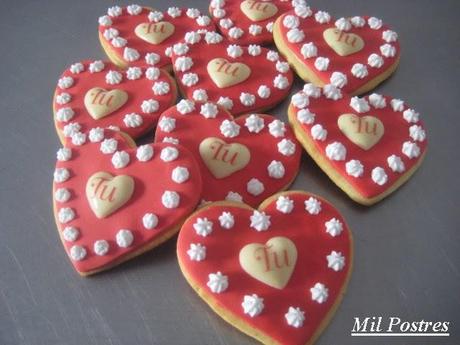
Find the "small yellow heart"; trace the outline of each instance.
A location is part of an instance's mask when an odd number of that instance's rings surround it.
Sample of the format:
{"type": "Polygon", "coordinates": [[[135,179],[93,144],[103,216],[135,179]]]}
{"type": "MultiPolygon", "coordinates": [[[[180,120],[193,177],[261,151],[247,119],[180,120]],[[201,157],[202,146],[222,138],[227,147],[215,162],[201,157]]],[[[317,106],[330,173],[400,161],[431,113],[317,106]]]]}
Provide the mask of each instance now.
{"type": "Polygon", "coordinates": [[[97,172],[88,179],[86,186],[86,196],[89,203],[90,207],[95,214],[97,218],[101,219],[107,217],[125,204],[131,197],[134,191],[134,181],[132,177],[125,175],[119,175],[114,177],[110,174],[105,172],[97,172]]]}
{"type": "Polygon", "coordinates": [[[84,98],[84,103],[87,110],[90,115],[96,120],[100,119],[108,115],[117,110],[125,104],[128,99],[128,95],[125,91],[116,89],[109,91],[99,87],[95,87],[87,91],[84,98]]]}
{"type": "Polygon", "coordinates": [[[273,17],[278,11],[278,9],[276,5],[272,3],[264,1],[246,0],[241,3],[240,8],[241,10],[250,20],[255,22],[260,21],[273,17]]]}
{"type": "Polygon", "coordinates": [[[279,236],[269,239],[265,244],[255,243],[248,244],[241,249],[239,255],[239,262],[244,271],[254,278],[276,289],[282,289],[287,285],[294,270],[297,258],[297,250],[295,245],[289,238],[279,236]]]}
{"type": "Polygon", "coordinates": [[[236,143],[228,144],[224,141],[218,138],[210,137],[205,139],[200,143],[199,150],[202,159],[212,174],[218,179],[224,178],[244,168],[250,162],[250,152],[246,146],[236,143]]]}
{"type": "Polygon", "coordinates": [[[174,33],[175,29],[174,25],[168,22],[160,21],[162,22],[150,23],[142,23],[136,26],[135,33],[138,37],[147,42],[156,45],[161,43],[169,37],[174,33]]]}
{"type": "Polygon", "coordinates": [[[207,67],[208,73],[215,84],[220,88],[224,88],[232,86],[240,83],[246,80],[250,76],[251,72],[250,68],[246,64],[237,62],[231,63],[223,58],[214,58],[208,62],[207,67]]]}
{"type": "Polygon", "coordinates": [[[363,116],[361,117],[354,114],[343,114],[338,119],[338,125],[343,134],[351,141],[358,146],[367,151],[380,141],[384,133],[384,125],[379,119],[373,116],[363,116]]]}
{"type": "Polygon", "coordinates": [[[364,43],[363,39],[359,36],[355,34],[342,31],[336,28],[330,28],[323,31],[323,36],[326,42],[338,55],[343,56],[347,56],[358,52],[364,48],[364,43]]]}

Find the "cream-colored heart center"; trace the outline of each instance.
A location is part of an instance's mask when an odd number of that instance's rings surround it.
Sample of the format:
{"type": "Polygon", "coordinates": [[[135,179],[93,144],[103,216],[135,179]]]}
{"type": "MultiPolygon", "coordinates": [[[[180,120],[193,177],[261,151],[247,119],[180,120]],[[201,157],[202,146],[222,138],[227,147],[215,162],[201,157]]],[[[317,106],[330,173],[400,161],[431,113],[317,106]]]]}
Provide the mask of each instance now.
{"type": "Polygon", "coordinates": [[[326,42],[338,55],[343,56],[347,56],[358,52],[364,48],[364,42],[362,38],[356,34],[342,31],[336,28],[328,28],[323,32],[323,36],[326,42]]]}
{"type": "Polygon", "coordinates": [[[373,116],[358,116],[354,114],[343,114],[338,119],[338,125],[343,134],[351,141],[363,149],[368,150],[380,141],[384,133],[384,125],[379,119],[373,116]]]}
{"type": "Polygon", "coordinates": [[[297,250],[295,244],[289,239],[285,237],[273,237],[264,244],[256,243],[252,243],[248,244],[241,249],[239,255],[239,262],[244,271],[254,278],[276,289],[282,289],[287,285],[292,274],[297,260],[297,250]]]}
{"type": "Polygon", "coordinates": [[[208,73],[215,84],[220,88],[224,88],[232,86],[240,83],[244,81],[249,77],[251,73],[251,69],[245,64],[236,62],[232,63],[223,58],[214,58],[208,62],[207,67],[208,73]]]}
{"type": "Polygon", "coordinates": [[[241,10],[250,20],[255,22],[264,20],[272,17],[278,12],[278,8],[275,4],[265,1],[246,0],[241,3],[240,8],[241,10]]]}
{"type": "Polygon", "coordinates": [[[112,90],[108,91],[104,89],[99,87],[95,87],[87,91],[84,98],[84,103],[87,110],[90,115],[96,120],[100,119],[110,114],[115,111],[121,107],[126,103],[128,99],[128,95],[125,91],[117,89],[112,90]]]}
{"type": "Polygon", "coordinates": [[[97,172],[88,179],[86,186],[86,197],[92,210],[99,219],[107,217],[125,204],[131,197],[134,191],[134,181],[132,177],[125,175],[121,175],[113,177],[111,174],[104,172],[97,172]]]}
{"type": "Polygon", "coordinates": [[[161,43],[164,41],[174,33],[175,29],[174,25],[169,22],[161,21],[162,22],[150,23],[141,23],[137,25],[135,29],[135,33],[138,37],[147,42],[156,45],[161,43]]]}
{"type": "Polygon", "coordinates": [[[218,179],[224,178],[244,168],[250,162],[250,152],[246,146],[236,143],[228,144],[224,141],[218,138],[210,137],[205,139],[200,143],[199,150],[202,159],[205,164],[213,175],[218,179]]]}

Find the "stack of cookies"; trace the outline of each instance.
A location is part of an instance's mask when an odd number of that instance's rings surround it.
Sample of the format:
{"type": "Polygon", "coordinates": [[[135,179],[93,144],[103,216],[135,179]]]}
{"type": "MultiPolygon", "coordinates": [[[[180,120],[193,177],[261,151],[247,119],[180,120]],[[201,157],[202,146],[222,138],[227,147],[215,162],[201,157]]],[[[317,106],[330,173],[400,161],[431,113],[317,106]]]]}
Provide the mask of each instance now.
{"type": "Polygon", "coordinates": [[[333,18],[328,12],[312,9],[302,0],[245,1],[211,0],[208,17],[196,9],[171,7],[165,12],[137,5],[111,7],[99,20],[99,39],[108,59],[73,63],[59,78],[53,100],[54,123],[63,147],[58,150],[53,186],[54,213],[60,237],[75,269],[84,276],[108,269],[156,247],[179,232],[177,243],[178,262],[187,281],[217,314],[242,331],[266,344],[298,344],[313,343],[338,307],[351,274],[353,253],[351,232],[341,214],[326,200],[305,191],[286,191],[298,174],[302,152],[306,152],[339,188],[360,204],[371,205],[383,199],[408,180],[422,162],[427,148],[426,133],[418,112],[401,100],[373,92],[364,97],[357,96],[370,91],[394,72],[400,59],[399,35],[376,17],[333,18]],[[289,124],[265,113],[290,96],[289,124]],[[306,82],[301,92],[289,94],[296,75],[306,82]],[[262,47],[275,43],[277,50],[262,47]],[[142,136],[144,144],[135,145],[142,136]]]}

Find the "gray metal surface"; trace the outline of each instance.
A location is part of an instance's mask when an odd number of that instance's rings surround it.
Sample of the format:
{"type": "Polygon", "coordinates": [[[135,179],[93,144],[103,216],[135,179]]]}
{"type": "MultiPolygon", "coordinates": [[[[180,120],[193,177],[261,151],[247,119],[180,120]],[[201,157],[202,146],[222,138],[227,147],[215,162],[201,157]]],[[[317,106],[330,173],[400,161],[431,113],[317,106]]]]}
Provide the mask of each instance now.
{"type": "MultiPolygon", "coordinates": [[[[51,202],[51,183],[56,150],[59,146],[51,118],[51,99],[56,81],[62,70],[72,62],[87,58],[105,58],[97,39],[97,18],[111,4],[101,1],[13,1],[1,0],[0,5],[0,105],[1,109],[0,140],[0,344],[42,344],[46,345],[119,344],[252,344],[256,343],[222,321],[197,296],[183,279],[176,262],[174,239],[157,249],[106,273],[87,279],[80,278],[73,270],[60,243],[53,221],[51,202]]],[[[352,229],[355,240],[355,267],[346,297],[318,344],[459,344],[460,297],[459,144],[460,122],[459,118],[460,36],[458,21],[459,1],[339,0],[312,1],[312,6],[321,7],[337,16],[369,14],[381,17],[398,31],[403,49],[401,63],[395,75],[378,88],[379,92],[405,99],[420,111],[428,129],[430,145],[425,162],[409,182],[388,199],[370,208],[362,207],[352,202],[304,154],[301,171],[292,188],[307,190],[326,197],[343,213],[352,229]],[[352,338],[350,334],[354,316],[397,316],[409,320],[451,321],[451,338],[352,338]]],[[[192,5],[206,11],[207,1],[180,1],[144,2],[163,10],[172,5],[192,5]]],[[[288,100],[270,112],[284,119],[288,100]]],[[[295,89],[302,87],[298,80],[295,89]]]]}

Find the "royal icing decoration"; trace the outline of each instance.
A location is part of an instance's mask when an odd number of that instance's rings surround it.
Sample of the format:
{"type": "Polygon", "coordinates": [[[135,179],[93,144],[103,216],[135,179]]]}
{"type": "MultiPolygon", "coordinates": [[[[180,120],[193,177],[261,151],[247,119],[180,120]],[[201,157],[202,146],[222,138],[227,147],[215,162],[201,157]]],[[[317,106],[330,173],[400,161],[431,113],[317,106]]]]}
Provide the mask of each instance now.
{"type": "Polygon", "coordinates": [[[257,205],[267,197],[289,185],[297,173],[300,159],[300,148],[289,127],[282,122],[268,115],[255,114],[247,115],[234,119],[228,111],[211,103],[197,103],[189,100],[165,111],[159,121],[154,140],[158,142],[174,139],[191,150],[199,164],[203,178],[206,182],[202,195],[203,199],[207,201],[225,200],[229,193],[238,193],[240,199],[251,205],[257,205]],[[182,114],[187,109],[186,117],[182,114]]]}
{"type": "MultiPolygon", "coordinates": [[[[294,2],[283,0],[274,0],[264,1],[256,0],[234,1],[229,0],[223,1],[211,1],[209,10],[212,19],[221,32],[229,41],[244,45],[255,44],[268,44],[273,42],[272,30],[274,21],[282,14],[291,10],[294,8],[294,2]]],[[[304,1],[295,1],[300,11],[301,9],[310,10],[304,1]]]]}
{"type": "Polygon", "coordinates": [[[108,14],[99,18],[99,36],[102,46],[111,60],[120,67],[125,68],[129,66],[146,64],[158,67],[169,66],[171,62],[169,58],[172,46],[184,39],[189,43],[195,43],[195,32],[214,31],[214,25],[208,16],[202,14],[196,9],[181,9],[171,6],[167,11],[163,12],[136,5],[120,8],[116,15],[109,7],[108,14]],[[136,6],[134,12],[132,6],[136,6]]]}
{"type": "MultiPolygon", "coordinates": [[[[174,83],[167,73],[156,69],[158,73],[153,81],[147,77],[148,71],[145,67],[133,67],[137,78],[123,76],[123,72],[111,63],[99,61],[84,61],[79,64],[84,67],[76,76],[72,71],[72,67],[65,71],[61,77],[55,90],[53,106],[54,112],[54,119],[60,138],[64,143],[64,137],[72,138],[76,134],[90,130],[97,127],[102,128],[115,126],[132,137],[137,138],[153,127],[158,119],[158,115],[175,101],[177,93],[174,83]],[[64,88],[61,81],[70,78],[71,74],[73,83],[64,88]],[[160,93],[154,91],[153,87],[158,84],[162,85],[162,89],[167,91],[160,93]]],[[[94,132],[90,139],[94,137],[94,132]]]]}
{"type": "Polygon", "coordinates": [[[316,160],[321,168],[353,199],[364,204],[371,204],[378,201],[401,184],[421,163],[427,146],[426,131],[418,113],[399,100],[374,93],[365,98],[352,97],[342,94],[336,99],[329,97],[327,86],[322,89],[322,95],[308,96],[304,89],[311,90],[311,84],[307,84],[303,90],[293,96],[289,110],[289,117],[297,137],[312,157],[321,157],[316,160]],[[308,102],[298,102],[303,97],[308,97],[308,102]]]}
{"type": "Polygon", "coordinates": [[[318,11],[312,15],[303,16],[291,11],[280,16],[274,26],[274,36],[276,45],[282,54],[286,56],[290,63],[296,70],[301,78],[318,86],[323,86],[331,84],[350,94],[360,94],[369,90],[389,76],[396,68],[399,60],[400,48],[396,33],[383,24],[381,20],[373,17],[359,17],[334,19],[326,12],[318,11]]]}
{"type": "Polygon", "coordinates": [[[346,287],[352,267],[352,241],[350,231],[342,217],[327,201],[304,192],[291,191],[278,194],[263,202],[258,211],[244,204],[212,203],[199,210],[184,222],[178,238],[177,252],[180,265],[186,279],[205,301],[212,306],[220,305],[216,312],[227,319],[226,315],[232,315],[232,323],[238,324],[246,333],[264,343],[297,344],[311,343],[317,338],[339,303],[346,287]],[[269,219],[270,224],[265,231],[255,231],[249,225],[255,217],[269,219]],[[305,202],[315,199],[322,209],[316,214],[311,214],[305,210],[305,202]],[[197,229],[197,225],[206,224],[212,224],[212,231],[207,231],[204,237],[197,229]],[[222,225],[222,219],[232,214],[232,225],[230,229],[222,225]],[[289,212],[280,210],[280,205],[289,204],[289,212]],[[333,237],[328,230],[334,229],[333,237]]]}
{"type": "Polygon", "coordinates": [[[173,66],[180,87],[188,98],[200,102],[214,102],[226,108],[236,115],[273,107],[287,96],[293,81],[293,76],[288,64],[278,57],[275,52],[254,45],[247,47],[240,46],[222,41],[223,37],[216,33],[207,32],[203,34],[199,42],[194,44],[184,44],[179,51],[172,54],[173,66]]]}
{"type": "Polygon", "coordinates": [[[163,143],[142,145],[138,148],[133,147],[132,140],[119,132],[107,129],[91,129],[93,140],[78,146],[68,141],[65,148],[59,150],[54,177],[54,205],[58,229],[63,241],[64,246],[78,272],[84,276],[103,270],[128,259],[166,240],[176,232],[178,223],[196,207],[201,191],[201,178],[198,166],[189,151],[180,146],[163,143]],[[175,160],[167,162],[161,159],[161,152],[169,149],[175,152],[175,160]],[[100,151],[110,146],[110,150],[100,151]]]}

